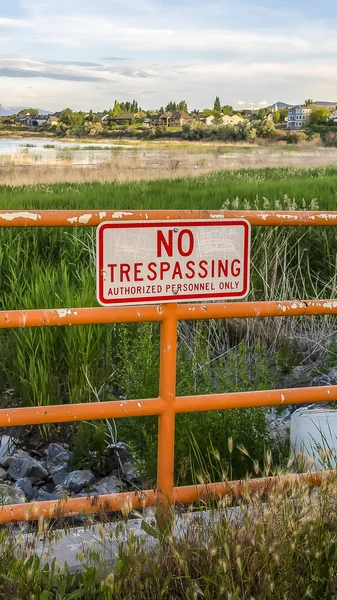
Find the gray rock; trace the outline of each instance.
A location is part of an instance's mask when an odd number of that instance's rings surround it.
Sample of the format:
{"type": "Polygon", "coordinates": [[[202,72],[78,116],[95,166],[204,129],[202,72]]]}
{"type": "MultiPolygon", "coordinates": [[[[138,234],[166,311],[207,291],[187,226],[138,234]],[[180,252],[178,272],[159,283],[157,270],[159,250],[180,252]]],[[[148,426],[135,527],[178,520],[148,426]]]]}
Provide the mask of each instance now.
{"type": "Polygon", "coordinates": [[[318,386],[325,386],[336,385],[337,381],[337,369],[335,368],[331,370],[326,374],[320,375],[312,379],[311,384],[313,387],[318,386]]]}
{"type": "Polygon", "coordinates": [[[94,491],[101,495],[119,493],[122,489],[122,484],[118,477],[112,476],[108,476],[99,481],[94,487],[94,491]]]}
{"type": "Polygon", "coordinates": [[[5,480],[7,477],[7,473],[4,469],[0,467],[0,480],[5,480]]]}
{"type": "Polygon", "coordinates": [[[36,501],[40,502],[41,501],[46,501],[59,500],[63,497],[58,493],[56,492],[54,493],[50,493],[46,491],[41,488],[38,492],[36,497],[36,501]]]}
{"type": "Polygon", "coordinates": [[[34,500],[37,496],[38,494],[38,490],[32,486],[32,484],[29,478],[28,477],[24,477],[17,480],[14,487],[17,488],[21,489],[24,493],[27,500],[30,501],[34,500]]]}
{"type": "Polygon", "coordinates": [[[311,387],[312,376],[314,371],[315,365],[311,364],[308,365],[300,365],[294,368],[289,374],[285,376],[276,384],[275,389],[292,388],[311,387]]]}
{"type": "Polygon", "coordinates": [[[51,443],[48,448],[46,455],[47,461],[47,467],[50,469],[61,465],[65,467],[68,463],[71,457],[71,453],[61,445],[55,443],[51,443]]]}
{"type": "Polygon", "coordinates": [[[21,450],[16,450],[13,455],[11,454],[6,455],[1,458],[0,459],[0,465],[5,468],[8,468],[13,460],[15,456],[22,455],[27,455],[27,453],[21,450]]]}
{"type": "Polygon", "coordinates": [[[87,470],[78,470],[70,472],[67,476],[63,484],[63,487],[75,493],[75,494],[81,492],[85,487],[90,485],[94,483],[95,479],[94,475],[91,471],[86,469],[87,470]]]}
{"type": "Polygon", "coordinates": [[[67,499],[69,496],[70,495],[69,490],[68,490],[63,487],[63,485],[57,485],[55,488],[54,493],[58,495],[60,499],[67,499]]]}
{"type": "MultiPolygon", "coordinates": [[[[13,455],[16,451],[17,440],[14,439],[9,436],[3,435],[2,437],[1,435],[0,452],[0,461],[4,460],[9,457],[13,455]]],[[[1,462],[0,462],[1,465],[3,463],[1,462]]]]}
{"type": "Polygon", "coordinates": [[[141,481],[131,461],[127,462],[122,465],[123,469],[123,478],[129,483],[134,486],[138,488],[141,488],[141,481]]]}
{"type": "Polygon", "coordinates": [[[327,386],[332,385],[329,375],[324,374],[326,375],[320,375],[316,377],[315,377],[311,380],[310,384],[312,387],[321,386],[327,386]]]}
{"type": "Polygon", "coordinates": [[[36,483],[38,480],[43,479],[48,476],[48,472],[43,467],[40,462],[31,457],[28,453],[22,452],[15,455],[12,460],[8,470],[8,475],[16,481],[21,478],[29,477],[32,483],[36,483]]]}
{"type": "Polygon", "coordinates": [[[50,469],[50,474],[55,486],[61,485],[62,486],[68,474],[67,469],[61,464],[59,465],[54,467],[50,469]]]}
{"type": "Polygon", "coordinates": [[[11,504],[23,504],[26,500],[25,495],[21,489],[12,487],[4,484],[0,484],[0,506],[11,504]]]}
{"type": "Polygon", "coordinates": [[[111,445],[110,447],[119,458],[122,464],[123,463],[130,461],[131,457],[131,455],[129,447],[126,443],[122,442],[118,442],[118,443],[111,445]]]}

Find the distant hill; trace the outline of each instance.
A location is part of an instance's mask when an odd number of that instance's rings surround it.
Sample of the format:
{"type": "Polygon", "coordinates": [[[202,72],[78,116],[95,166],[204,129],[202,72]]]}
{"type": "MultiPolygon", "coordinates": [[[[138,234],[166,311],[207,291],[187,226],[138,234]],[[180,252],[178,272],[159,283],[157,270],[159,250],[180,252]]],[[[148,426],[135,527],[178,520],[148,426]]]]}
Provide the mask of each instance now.
{"type": "MultiPolygon", "coordinates": [[[[9,116],[14,115],[19,113],[24,107],[11,107],[4,105],[0,103],[0,116],[9,116]]],[[[39,114],[43,115],[52,114],[53,111],[48,111],[41,109],[37,109],[39,114]]]]}
{"type": "Polygon", "coordinates": [[[266,106],[266,110],[274,111],[284,109],[286,109],[294,105],[282,102],[277,102],[273,104],[267,107],[266,106]]]}
{"type": "Polygon", "coordinates": [[[314,101],[314,104],[322,108],[326,108],[330,109],[335,108],[337,107],[337,101],[333,102],[321,101],[314,101]]]}
{"type": "Polygon", "coordinates": [[[1,104],[0,105],[0,116],[9,116],[17,113],[20,109],[13,107],[9,107],[5,105],[1,104]]]}

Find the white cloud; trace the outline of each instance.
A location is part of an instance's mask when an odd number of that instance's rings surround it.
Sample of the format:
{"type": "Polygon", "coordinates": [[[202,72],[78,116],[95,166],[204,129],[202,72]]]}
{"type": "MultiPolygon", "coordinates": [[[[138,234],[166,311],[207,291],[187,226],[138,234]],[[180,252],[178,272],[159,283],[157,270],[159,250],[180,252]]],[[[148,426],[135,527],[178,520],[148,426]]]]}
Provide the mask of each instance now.
{"type": "Polygon", "coordinates": [[[245,97],[255,106],[265,106],[277,100],[298,102],[309,96],[336,100],[337,69],[335,65],[337,44],[333,22],[310,21],[298,4],[296,22],[275,17],[277,9],[254,5],[250,0],[210,0],[211,5],[181,0],[178,12],[165,1],[145,0],[137,6],[130,0],[75,0],[20,0],[27,18],[0,18],[0,102],[20,104],[43,102],[48,108],[59,108],[70,103],[79,108],[104,108],[113,102],[114,97],[138,98],[143,105],[154,107],[165,103],[171,98],[185,98],[193,108],[211,105],[216,94],[226,103],[249,107],[249,102],[234,99],[245,97]],[[8,47],[17,52],[19,48],[22,54],[8,54],[8,47]],[[99,59],[111,56],[109,60],[99,59]]]}

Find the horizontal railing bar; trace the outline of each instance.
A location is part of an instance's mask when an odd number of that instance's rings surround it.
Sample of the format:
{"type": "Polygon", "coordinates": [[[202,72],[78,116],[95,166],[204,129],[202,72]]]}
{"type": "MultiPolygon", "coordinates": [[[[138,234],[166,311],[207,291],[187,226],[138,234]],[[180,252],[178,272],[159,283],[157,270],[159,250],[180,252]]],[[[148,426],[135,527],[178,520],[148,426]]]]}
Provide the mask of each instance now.
{"type": "MultiPolygon", "coordinates": [[[[94,420],[148,416],[163,414],[167,407],[165,402],[159,398],[128,400],[114,400],[106,402],[99,402],[16,408],[0,409],[0,427],[8,427],[24,425],[37,425],[51,423],[69,422],[85,420],[94,420]]],[[[188,413],[205,411],[247,408],[265,406],[279,406],[291,404],[316,403],[337,400],[337,386],[322,386],[307,388],[296,388],[216,394],[177,397],[174,402],[173,407],[175,413],[188,413]]]]}
{"type": "Polygon", "coordinates": [[[0,311],[0,329],[22,328],[29,327],[43,327],[73,325],[108,324],[117,323],[140,322],[152,322],[164,320],[164,307],[153,305],[147,306],[107,307],[73,308],[49,309],[14,310],[0,311]]]}
{"type": "MultiPolygon", "coordinates": [[[[81,514],[105,513],[123,510],[130,512],[131,508],[138,509],[156,505],[161,496],[156,489],[136,492],[128,492],[98,496],[89,496],[85,498],[71,498],[64,500],[22,504],[8,505],[0,507],[0,523],[7,523],[15,521],[26,521],[53,518],[81,514]]],[[[173,489],[173,503],[187,503],[196,502],[200,500],[204,501],[231,496],[239,497],[248,492],[267,491],[278,485],[287,489],[293,485],[304,483],[310,487],[319,487],[325,482],[336,477],[336,470],[286,475],[234,481],[178,487],[173,489]]]]}
{"type": "Polygon", "coordinates": [[[332,299],[328,300],[303,300],[281,301],[241,302],[214,303],[198,304],[179,304],[177,308],[177,316],[178,320],[193,320],[238,318],[274,317],[316,315],[337,314],[337,299],[332,299]]]}
{"type": "Polygon", "coordinates": [[[165,409],[165,402],[159,398],[151,399],[127,400],[117,400],[102,402],[84,403],[61,405],[57,405],[4,409],[0,409],[0,427],[10,427],[24,425],[37,425],[51,423],[71,422],[76,421],[109,419],[118,418],[152,416],[162,414],[165,409]]]}
{"type": "Polygon", "coordinates": [[[134,220],[201,219],[246,218],[252,225],[267,226],[337,226],[337,211],[280,211],[238,210],[144,210],[139,211],[129,210],[93,210],[87,209],[86,211],[80,210],[9,210],[0,212],[0,227],[77,227],[96,226],[103,222],[110,221],[134,220]]]}
{"type": "MultiPolygon", "coordinates": [[[[115,307],[111,308],[101,307],[49,309],[14,310],[0,311],[0,329],[73,325],[105,324],[135,322],[149,322],[162,321],[165,317],[165,305],[115,307]]],[[[337,314],[337,299],[329,299],[325,300],[304,300],[220,303],[192,304],[179,304],[177,308],[177,320],[196,320],[222,318],[241,318],[274,317],[337,314]]]]}
{"type": "Polygon", "coordinates": [[[282,406],[291,404],[314,403],[337,401],[337,385],[335,386],[324,386],[310,387],[255,391],[214,394],[209,394],[194,396],[189,396],[177,397],[174,406],[175,413],[185,413],[198,412],[212,410],[218,410],[251,408],[269,406],[282,406]]]}

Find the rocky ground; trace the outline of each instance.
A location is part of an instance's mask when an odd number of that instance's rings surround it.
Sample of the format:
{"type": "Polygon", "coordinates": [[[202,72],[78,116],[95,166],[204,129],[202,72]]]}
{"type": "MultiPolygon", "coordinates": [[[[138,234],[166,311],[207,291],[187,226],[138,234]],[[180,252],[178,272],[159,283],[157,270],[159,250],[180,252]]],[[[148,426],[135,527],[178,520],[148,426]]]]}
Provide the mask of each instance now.
{"type": "Polygon", "coordinates": [[[18,441],[4,434],[1,439],[0,454],[0,501],[2,505],[37,501],[59,500],[69,497],[78,497],[97,494],[101,495],[141,488],[141,483],[134,470],[128,446],[122,442],[110,445],[106,450],[97,470],[93,469],[71,470],[72,454],[67,444],[51,443],[42,450],[33,450],[29,452],[18,447],[18,441]]]}
{"type": "MultiPolygon", "coordinates": [[[[65,499],[69,497],[81,497],[89,495],[102,495],[142,488],[142,484],[133,465],[128,445],[122,442],[109,445],[94,468],[72,469],[73,455],[67,443],[53,443],[45,444],[28,442],[29,434],[18,430],[11,430],[14,437],[10,437],[5,430],[1,430],[0,459],[0,505],[65,499]]],[[[279,389],[337,385],[337,368],[331,369],[327,374],[317,375],[317,366],[313,364],[296,367],[275,386],[279,389]]],[[[290,447],[290,420],[293,413],[300,405],[291,405],[286,407],[273,407],[266,412],[266,419],[269,436],[275,449],[288,452],[290,447]]],[[[332,408],[331,404],[323,403],[327,407],[332,408]]],[[[304,403],[301,407],[310,405],[304,403]]]]}

